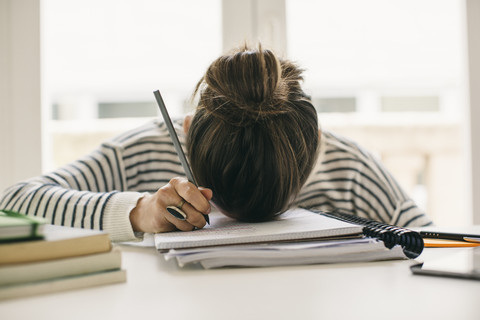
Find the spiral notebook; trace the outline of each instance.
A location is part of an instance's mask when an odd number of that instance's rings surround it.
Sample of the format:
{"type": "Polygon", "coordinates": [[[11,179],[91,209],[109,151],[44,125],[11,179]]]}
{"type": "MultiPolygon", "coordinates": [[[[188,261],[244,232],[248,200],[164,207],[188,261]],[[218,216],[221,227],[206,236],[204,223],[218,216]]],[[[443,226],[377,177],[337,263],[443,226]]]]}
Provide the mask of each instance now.
{"type": "Polygon", "coordinates": [[[320,215],[311,211],[299,208],[295,208],[287,211],[275,220],[266,222],[252,223],[240,222],[224,215],[219,212],[214,212],[209,215],[211,223],[202,229],[188,232],[181,231],[155,234],[155,245],[158,250],[163,250],[237,244],[274,242],[283,241],[294,241],[312,239],[329,239],[349,237],[360,237],[362,233],[362,227],[357,225],[320,215]]]}
{"type": "Polygon", "coordinates": [[[318,212],[325,216],[363,226],[362,233],[367,237],[374,238],[382,241],[387,248],[392,248],[397,245],[401,246],[406,256],[413,259],[419,256],[423,250],[424,246],[424,242],[423,239],[419,233],[409,229],[386,224],[338,211],[332,212],[318,212]]]}
{"type": "Polygon", "coordinates": [[[167,253],[166,258],[175,257],[184,264],[188,262],[200,262],[211,267],[230,265],[252,266],[283,265],[290,262],[287,258],[296,257],[295,263],[299,265],[303,261],[312,263],[380,260],[396,258],[416,258],[423,250],[423,241],[419,234],[411,230],[384,224],[339,212],[325,213],[296,208],[287,211],[277,220],[260,223],[241,223],[217,213],[211,214],[211,225],[203,229],[189,232],[172,232],[155,235],[155,246],[160,252],[167,253]],[[222,259],[211,265],[204,259],[222,259]],[[269,258],[262,260],[261,255],[269,258]],[[339,257],[348,252],[348,256],[339,257]],[[260,255],[262,249],[265,254],[260,255]]]}

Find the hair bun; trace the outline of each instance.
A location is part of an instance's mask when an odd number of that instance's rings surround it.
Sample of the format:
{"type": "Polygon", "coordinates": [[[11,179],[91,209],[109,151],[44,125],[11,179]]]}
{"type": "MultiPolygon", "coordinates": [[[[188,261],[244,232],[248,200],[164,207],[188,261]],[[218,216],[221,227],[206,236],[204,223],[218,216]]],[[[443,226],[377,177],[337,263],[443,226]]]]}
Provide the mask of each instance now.
{"type": "Polygon", "coordinates": [[[222,56],[211,64],[202,80],[197,87],[196,91],[200,90],[200,99],[199,106],[230,123],[236,125],[244,125],[287,112],[286,108],[288,95],[287,84],[282,71],[282,64],[272,51],[264,50],[260,47],[256,50],[252,50],[245,46],[245,47],[231,55],[222,56]]]}

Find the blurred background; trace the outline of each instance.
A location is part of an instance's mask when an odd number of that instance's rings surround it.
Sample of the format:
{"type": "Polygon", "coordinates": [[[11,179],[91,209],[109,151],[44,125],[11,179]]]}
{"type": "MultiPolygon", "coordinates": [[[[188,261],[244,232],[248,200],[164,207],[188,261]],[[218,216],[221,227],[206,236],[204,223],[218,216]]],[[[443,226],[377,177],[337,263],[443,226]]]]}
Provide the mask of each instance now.
{"type": "Polygon", "coordinates": [[[160,89],[172,116],[177,117],[192,109],[189,101],[193,88],[209,64],[220,54],[247,41],[254,43],[258,40],[281,55],[296,62],[305,69],[305,90],[311,95],[323,128],[337,132],[360,143],[379,157],[412,197],[440,225],[464,225],[472,222],[471,206],[469,124],[465,0],[251,0],[245,1],[223,0],[81,0],[43,0],[38,2],[41,111],[41,172],[49,171],[93,150],[102,141],[159,116],[152,92],[160,89]]]}

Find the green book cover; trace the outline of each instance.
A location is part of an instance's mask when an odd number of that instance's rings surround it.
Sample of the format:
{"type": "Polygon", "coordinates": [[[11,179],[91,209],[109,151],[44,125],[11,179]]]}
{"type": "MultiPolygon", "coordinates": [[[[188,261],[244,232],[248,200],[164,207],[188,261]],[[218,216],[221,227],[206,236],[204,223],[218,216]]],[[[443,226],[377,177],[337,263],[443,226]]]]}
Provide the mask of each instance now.
{"type": "Polygon", "coordinates": [[[0,241],[3,242],[23,240],[39,239],[43,237],[43,230],[46,220],[42,218],[38,217],[31,217],[26,215],[11,211],[5,210],[0,210],[0,241]]]}

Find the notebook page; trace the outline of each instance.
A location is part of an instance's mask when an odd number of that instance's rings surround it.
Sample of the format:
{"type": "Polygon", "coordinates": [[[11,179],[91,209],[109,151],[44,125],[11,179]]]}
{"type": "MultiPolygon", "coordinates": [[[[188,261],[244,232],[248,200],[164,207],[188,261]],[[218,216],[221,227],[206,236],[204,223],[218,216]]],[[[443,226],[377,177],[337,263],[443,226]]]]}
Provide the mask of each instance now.
{"type": "Polygon", "coordinates": [[[158,250],[163,250],[217,245],[292,240],[333,237],[338,236],[357,235],[362,232],[362,227],[360,226],[324,216],[301,208],[295,208],[287,211],[276,220],[272,221],[257,223],[248,223],[240,222],[225,216],[218,212],[210,213],[211,224],[202,229],[188,232],[180,232],[182,231],[155,234],[155,245],[158,250]]]}

